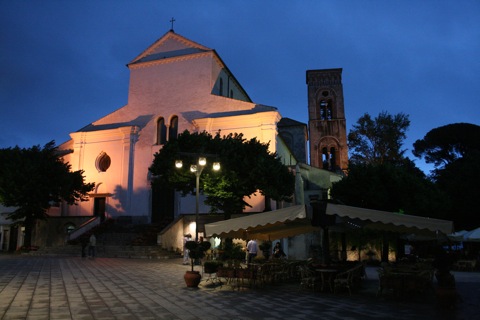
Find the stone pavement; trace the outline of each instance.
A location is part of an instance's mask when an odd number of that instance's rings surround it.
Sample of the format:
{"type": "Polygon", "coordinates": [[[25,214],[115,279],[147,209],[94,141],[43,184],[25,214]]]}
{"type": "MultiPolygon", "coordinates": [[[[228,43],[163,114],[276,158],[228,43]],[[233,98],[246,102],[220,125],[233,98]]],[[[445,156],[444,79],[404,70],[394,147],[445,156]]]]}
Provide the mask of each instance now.
{"type": "Polygon", "coordinates": [[[373,269],[369,269],[369,276],[364,289],[351,295],[314,292],[302,289],[296,284],[271,285],[264,288],[235,290],[226,285],[220,286],[206,285],[203,281],[199,288],[186,288],[182,275],[190,267],[181,265],[181,259],[145,260],[110,258],[84,259],[77,257],[58,257],[15,255],[0,255],[0,319],[283,319],[461,319],[479,319],[480,273],[455,273],[460,300],[455,308],[443,308],[436,303],[434,296],[414,299],[400,300],[387,296],[375,297],[377,280],[373,269]]]}

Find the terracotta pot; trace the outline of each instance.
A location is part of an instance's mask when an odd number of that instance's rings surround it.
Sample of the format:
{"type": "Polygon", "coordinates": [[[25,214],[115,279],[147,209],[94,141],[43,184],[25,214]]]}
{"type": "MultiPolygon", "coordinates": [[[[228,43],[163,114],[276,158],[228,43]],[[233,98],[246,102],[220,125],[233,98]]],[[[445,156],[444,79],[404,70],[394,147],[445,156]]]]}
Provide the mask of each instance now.
{"type": "Polygon", "coordinates": [[[187,286],[188,287],[198,287],[199,284],[201,280],[201,275],[199,271],[186,271],[185,276],[184,274],[184,279],[187,286]]]}

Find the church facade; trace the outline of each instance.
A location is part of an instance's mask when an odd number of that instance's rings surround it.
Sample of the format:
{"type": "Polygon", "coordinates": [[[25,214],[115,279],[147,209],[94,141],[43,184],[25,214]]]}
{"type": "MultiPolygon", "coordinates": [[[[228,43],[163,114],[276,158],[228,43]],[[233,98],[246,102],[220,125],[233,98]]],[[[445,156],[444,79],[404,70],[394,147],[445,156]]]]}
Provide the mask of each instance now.
{"type": "MultiPolygon", "coordinates": [[[[127,104],[115,111],[75,132],[70,133],[71,139],[58,147],[65,153],[64,160],[72,164],[72,170],[83,170],[87,182],[96,182],[96,188],[90,195],[91,201],[80,203],[76,206],[61,206],[51,209],[49,214],[53,216],[66,216],[131,217],[133,222],[148,223],[158,218],[152,215],[152,195],[148,168],[152,163],[154,156],[166,142],[175,139],[177,135],[185,130],[196,132],[206,131],[212,134],[219,132],[224,135],[231,133],[241,133],[248,139],[256,137],[261,143],[269,143],[270,152],[275,152],[287,159],[290,165],[296,165],[296,159],[278,136],[278,124],[282,118],[276,108],[253,103],[250,98],[215,50],[206,47],[177,34],[171,30],[154,43],[129,63],[130,79],[127,104]]],[[[173,209],[176,216],[194,212],[193,202],[177,196],[176,203],[173,209]]],[[[263,211],[264,205],[262,197],[252,197],[249,201],[251,211],[263,211]]],[[[199,212],[208,212],[208,208],[201,207],[199,212]]]]}
{"type": "MultiPolygon", "coordinates": [[[[36,228],[35,243],[40,246],[64,245],[66,235],[92,217],[102,220],[107,218],[124,219],[133,223],[154,223],[161,220],[167,210],[170,218],[192,215],[195,211],[195,197],[182,197],[178,194],[168,195],[174,198],[173,204],[166,209],[162,198],[152,190],[149,169],[155,156],[166,142],[173,140],[183,131],[198,132],[206,131],[213,135],[219,132],[222,136],[232,133],[242,133],[246,139],[256,138],[260,143],[269,143],[269,151],[275,152],[284,163],[303,178],[303,185],[295,187],[304,190],[293,200],[297,204],[308,204],[310,198],[325,198],[332,182],[339,180],[347,165],[346,129],[341,78],[341,69],[307,70],[308,104],[308,125],[289,118],[283,118],[275,107],[254,103],[214,49],[203,46],[170,30],[127,64],[130,74],[127,104],[101,118],[70,134],[70,139],[59,146],[65,161],[70,163],[73,170],[83,170],[86,182],[95,182],[96,188],[89,194],[90,200],[73,206],[60,203],[49,210],[49,223],[36,228]],[[306,165],[309,152],[311,165],[306,165]]],[[[265,200],[262,195],[244,199],[251,205],[245,212],[262,212],[265,208],[265,200]]],[[[207,213],[210,209],[204,205],[201,197],[199,213],[207,213]]],[[[5,222],[2,226],[3,238],[11,226],[5,222]]],[[[284,204],[271,203],[271,209],[281,208],[284,204]]],[[[312,242],[305,238],[304,244],[312,242]]]]}

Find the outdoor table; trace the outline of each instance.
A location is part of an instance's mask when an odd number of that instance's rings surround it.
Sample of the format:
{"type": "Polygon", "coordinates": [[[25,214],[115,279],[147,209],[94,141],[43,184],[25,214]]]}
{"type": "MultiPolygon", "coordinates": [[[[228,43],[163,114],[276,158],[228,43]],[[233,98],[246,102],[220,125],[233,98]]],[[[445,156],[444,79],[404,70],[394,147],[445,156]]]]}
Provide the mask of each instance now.
{"type": "Polygon", "coordinates": [[[337,269],[322,268],[318,268],[314,270],[316,271],[315,272],[319,273],[321,278],[321,291],[324,291],[327,283],[330,289],[330,292],[333,292],[333,281],[338,271],[337,269]]]}
{"type": "Polygon", "coordinates": [[[474,260],[458,260],[455,264],[455,265],[459,271],[462,271],[467,270],[472,271],[475,269],[476,261],[474,260]]]}

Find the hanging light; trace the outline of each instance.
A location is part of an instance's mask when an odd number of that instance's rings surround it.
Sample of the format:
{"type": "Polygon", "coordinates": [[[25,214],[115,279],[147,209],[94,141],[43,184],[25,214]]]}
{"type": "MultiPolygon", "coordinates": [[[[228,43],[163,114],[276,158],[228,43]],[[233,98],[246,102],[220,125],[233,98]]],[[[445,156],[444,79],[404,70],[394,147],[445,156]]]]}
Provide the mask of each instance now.
{"type": "Polygon", "coordinates": [[[176,160],[175,163],[175,167],[178,168],[182,168],[183,164],[182,160],[176,160]]]}
{"type": "Polygon", "coordinates": [[[190,167],[190,171],[193,172],[197,172],[198,168],[197,165],[191,165],[190,167]]]}
{"type": "Polygon", "coordinates": [[[199,157],[198,162],[199,165],[201,166],[205,166],[207,162],[205,157],[199,157]]]}
{"type": "Polygon", "coordinates": [[[214,162],[213,165],[213,170],[216,171],[220,170],[220,162],[214,162]]]}

